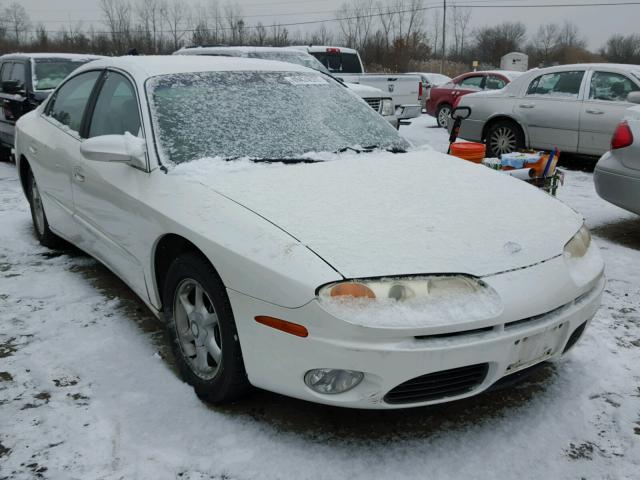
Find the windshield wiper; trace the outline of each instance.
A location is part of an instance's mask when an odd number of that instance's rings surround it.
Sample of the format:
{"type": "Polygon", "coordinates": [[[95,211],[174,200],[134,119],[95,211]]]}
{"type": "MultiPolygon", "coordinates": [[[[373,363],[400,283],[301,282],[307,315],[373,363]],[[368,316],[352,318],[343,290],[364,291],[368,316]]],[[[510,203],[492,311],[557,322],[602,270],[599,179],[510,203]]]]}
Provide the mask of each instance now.
{"type": "MultiPolygon", "coordinates": [[[[384,149],[388,152],[393,153],[406,153],[406,150],[403,149],[399,147],[393,146],[392,147],[386,148],[384,149]]],[[[379,145],[371,145],[373,146],[369,146],[363,147],[365,152],[369,152],[374,150],[380,148],[379,145]]]]}

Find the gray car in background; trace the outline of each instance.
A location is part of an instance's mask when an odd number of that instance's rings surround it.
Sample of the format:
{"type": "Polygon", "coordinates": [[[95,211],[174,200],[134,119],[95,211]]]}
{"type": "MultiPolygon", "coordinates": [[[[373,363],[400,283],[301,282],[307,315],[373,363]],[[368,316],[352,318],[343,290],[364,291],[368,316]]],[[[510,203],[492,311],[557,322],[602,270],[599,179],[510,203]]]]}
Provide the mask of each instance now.
{"type": "Polygon", "coordinates": [[[551,149],[557,146],[561,151],[598,157],[608,150],[612,134],[628,108],[634,105],[627,98],[630,92],[640,91],[640,66],[616,64],[576,64],[530,70],[500,90],[474,93],[461,97],[455,106],[466,106],[472,109],[470,117],[462,122],[459,137],[469,141],[486,142],[488,156],[497,156],[522,148],[551,149]]]}
{"type": "MultiPolygon", "coordinates": [[[[594,173],[594,181],[597,193],[602,198],[620,207],[640,215],[640,105],[628,109],[623,121],[617,127],[611,140],[611,150],[603,155],[596,166],[594,173]]],[[[640,91],[629,95],[629,100],[640,104],[640,91]]]]}

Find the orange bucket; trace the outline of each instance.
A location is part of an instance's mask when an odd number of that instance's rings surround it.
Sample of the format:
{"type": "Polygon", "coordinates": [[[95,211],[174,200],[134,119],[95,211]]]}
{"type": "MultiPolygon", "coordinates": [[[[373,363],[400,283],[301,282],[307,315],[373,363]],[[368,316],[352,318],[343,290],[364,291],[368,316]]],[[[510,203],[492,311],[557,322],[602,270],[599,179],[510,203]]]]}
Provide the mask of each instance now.
{"type": "Polygon", "coordinates": [[[485,158],[486,152],[486,147],[484,143],[464,142],[456,143],[451,145],[451,155],[463,159],[476,163],[480,163],[485,158]]]}

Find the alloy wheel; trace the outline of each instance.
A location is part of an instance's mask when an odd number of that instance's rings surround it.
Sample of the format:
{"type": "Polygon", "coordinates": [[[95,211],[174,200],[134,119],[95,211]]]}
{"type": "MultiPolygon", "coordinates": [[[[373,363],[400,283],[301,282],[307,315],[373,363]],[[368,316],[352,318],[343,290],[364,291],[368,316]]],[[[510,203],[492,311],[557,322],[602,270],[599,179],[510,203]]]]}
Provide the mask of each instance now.
{"type": "Polygon", "coordinates": [[[510,153],[515,151],[517,147],[517,137],[515,132],[510,127],[502,126],[495,130],[490,137],[489,142],[490,150],[497,154],[510,153]]]}
{"type": "Polygon", "coordinates": [[[438,122],[439,126],[443,128],[447,126],[447,122],[451,112],[451,109],[448,107],[443,107],[439,110],[438,117],[438,122]]]}
{"type": "Polygon", "coordinates": [[[210,298],[200,283],[195,280],[187,278],[181,282],[176,290],[173,306],[177,339],[186,362],[195,375],[204,380],[208,380],[214,377],[218,371],[222,360],[222,345],[218,318],[210,298]]]}

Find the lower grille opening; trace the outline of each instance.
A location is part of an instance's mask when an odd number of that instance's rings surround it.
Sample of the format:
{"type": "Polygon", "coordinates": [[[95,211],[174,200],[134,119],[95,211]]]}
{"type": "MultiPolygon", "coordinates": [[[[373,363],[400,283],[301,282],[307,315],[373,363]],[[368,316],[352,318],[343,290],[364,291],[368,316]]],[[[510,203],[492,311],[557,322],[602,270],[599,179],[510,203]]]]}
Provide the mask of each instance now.
{"type": "Polygon", "coordinates": [[[418,340],[438,339],[455,337],[459,336],[470,335],[481,333],[490,332],[495,328],[493,326],[484,327],[470,330],[437,334],[415,336],[414,338],[418,340]]]}
{"type": "Polygon", "coordinates": [[[436,372],[411,379],[395,387],[385,395],[384,401],[391,404],[414,403],[437,400],[460,395],[471,391],[483,382],[488,372],[488,364],[484,363],[436,372]]]}
{"type": "Polygon", "coordinates": [[[572,333],[569,338],[563,351],[563,354],[567,352],[571,348],[575,345],[582,335],[586,327],[587,322],[584,323],[577,327],[572,333]]]}

